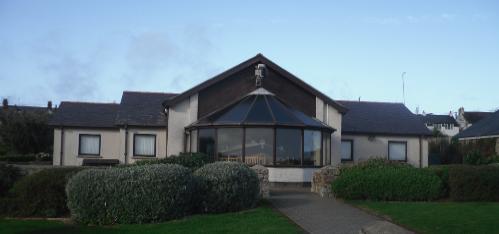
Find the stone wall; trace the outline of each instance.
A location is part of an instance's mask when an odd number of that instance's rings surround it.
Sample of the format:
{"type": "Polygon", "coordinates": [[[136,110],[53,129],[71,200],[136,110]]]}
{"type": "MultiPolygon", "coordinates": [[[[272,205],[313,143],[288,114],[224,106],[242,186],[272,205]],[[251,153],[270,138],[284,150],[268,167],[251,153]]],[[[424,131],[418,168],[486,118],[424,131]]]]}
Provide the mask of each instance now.
{"type": "Polygon", "coordinates": [[[331,183],[339,174],[339,167],[337,166],[328,165],[314,172],[312,182],[311,188],[311,192],[319,194],[319,196],[324,197],[332,197],[334,196],[332,192],[331,183]]]}
{"type": "Polygon", "coordinates": [[[267,198],[270,196],[269,193],[269,171],[266,167],[259,165],[254,165],[256,166],[250,167],[257,173],[260,184],[260,197],[263,198],[267,198]]]}

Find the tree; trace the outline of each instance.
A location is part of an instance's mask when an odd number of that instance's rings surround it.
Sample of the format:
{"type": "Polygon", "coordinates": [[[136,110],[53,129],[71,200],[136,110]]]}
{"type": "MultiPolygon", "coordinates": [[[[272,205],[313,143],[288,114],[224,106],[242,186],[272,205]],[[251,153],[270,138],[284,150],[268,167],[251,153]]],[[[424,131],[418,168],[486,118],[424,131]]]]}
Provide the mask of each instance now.
{"type": "Polygon", "coordinates": [[[48,122],[50,115],[48,112],[42,111],[27,111],[7,110],[3,110],[0,115],[0,137],[3,148],[9,151],[23,154],[45,152],[51,152],[53,141],[53,131],[49,125],[48,127],[48,122]]]}

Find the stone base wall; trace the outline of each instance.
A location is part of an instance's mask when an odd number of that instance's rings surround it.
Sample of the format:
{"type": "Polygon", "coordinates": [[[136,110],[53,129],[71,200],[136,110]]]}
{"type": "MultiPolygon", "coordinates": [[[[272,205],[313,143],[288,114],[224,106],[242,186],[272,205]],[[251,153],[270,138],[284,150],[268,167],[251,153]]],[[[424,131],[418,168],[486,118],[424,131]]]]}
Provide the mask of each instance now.
{"type": "Polygon", "coordinates": [[[314,172],[312,182],[311,188],[311,192],[319,194],[319,196],[324,197],[332,197],[334,196],[332,192],[331,184],[334,179],[338,176],[340,171],[338,166],[336,166],[328,165],[314,172]]]}
{"type": "Polygon", "coordinates": [[[270,196],[269,191],[269,170],[265,167],[260,165],[256,165],[252,167],[251,168],[257,173],[260,184],[260,197],[263,198],[267,198],[270,196]]]}

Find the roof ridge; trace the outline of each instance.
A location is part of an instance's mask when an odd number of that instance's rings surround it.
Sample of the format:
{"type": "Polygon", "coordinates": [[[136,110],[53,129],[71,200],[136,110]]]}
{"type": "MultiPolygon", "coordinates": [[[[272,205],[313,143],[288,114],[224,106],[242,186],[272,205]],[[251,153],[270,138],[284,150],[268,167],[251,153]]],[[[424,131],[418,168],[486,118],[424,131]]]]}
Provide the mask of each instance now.
{"type": "Polygon", "coordinates": [[[344,102],[361,103],[372,103],[389,104],[400,104],[405,105],[404,103],[400,102],[394,102],[378,101],[366,101],[350,100],[340,100],[336,99],[335,101],[340,102],[344,102]]]}
{"type": "Polygon", "coordinates": [[[120,103],[103,102],[93,102],[77,101],[61,101],[61,105],[63,103],[82,104],[87,104],[104,105],[120,105],[120,103]]]}
{"type": "Polygon", "coordinates": [[[149,91],[138,91],[124,90],[123,93],[134,93],[151,94],[161,94],[174,95],[178,95],[178,93],[163,92],[149,91]]]}

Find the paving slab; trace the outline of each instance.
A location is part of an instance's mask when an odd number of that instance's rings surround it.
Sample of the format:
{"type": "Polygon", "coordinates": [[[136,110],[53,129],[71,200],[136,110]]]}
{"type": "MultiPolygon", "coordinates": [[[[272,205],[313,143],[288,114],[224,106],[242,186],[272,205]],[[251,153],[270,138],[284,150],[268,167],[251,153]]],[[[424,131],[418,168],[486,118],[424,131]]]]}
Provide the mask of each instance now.
{"type": "Polygon", "coordinates": [[[404,229],[394,224],[387,222],[379,217],[367,213],[350,205],[332,198],[322,198],[316,194],[310,192],[310,188],[271,188],[269,200],[273,206],[296,223],[306,231],[310,233],[339,233],[343,234],[368,232],[381,229],[382,224],[392,228],[382,233],[390,233],[390,230],[395,230],[399,231],[404,229]]]}

